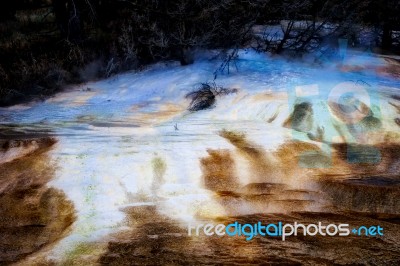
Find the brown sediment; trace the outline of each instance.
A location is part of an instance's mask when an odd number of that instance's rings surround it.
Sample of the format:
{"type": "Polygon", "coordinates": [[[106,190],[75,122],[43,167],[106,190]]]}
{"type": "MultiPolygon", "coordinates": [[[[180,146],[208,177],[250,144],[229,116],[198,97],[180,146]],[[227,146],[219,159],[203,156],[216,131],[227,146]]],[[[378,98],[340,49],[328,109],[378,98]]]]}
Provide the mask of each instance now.
{"type": "MultiPolygon", "coordinates": [[[[231,209],[242,203],[251,203],[255,211],[264,209],[274,212],[287,212],[305,210],[312,210],[312,204],[322,207],[329,203],[335,208],[343,210],[357,210],[371,212],[399,213],[395,199],[399,196],[400,187],[392,185],[400,183],[400,178],[398,174],[400,170],[400,145],[395,143],[384,143],[373,145],[350,144],[342,143],[330,144],[331,154],[324,153],[319,146],[311,143],[296,141],[290,141],[283,144],[275,151],[268,151],[247,140],[243,134],[225,131],[219,134],[230,141],[250,163],[250,172],[254,175],[259,174],[258,181],[248,180],[248,184],[242,187],[226,185],[226,181],[238,174],[229,172],[234,167],[226,167],[222,158],[214,161],[219,167],[220,175],[213,175],[217,179],[212,182],[220,182],[229,193],[218,193],[217,201],[225,208],[231,209]],[[384,187],[378,182],[387,182],[388,186],[384,187]],[[361,180],[366,183],[355,182],[355,180],[361,180]],[[387,207],[384,206],[384,202],[388,202],[387,207]],[[343,185],[347,189],[340,189],[343,185]],[[225,175],[222,179],[221,172],[225,175]],[[337,198],[331,198],[337,194],[337,198]]],[[[215,168],[203,163],[203,175],[206,171],[207,176],[212,176],[215,168]]],[[[234,160],[230,159],[228,164],[234,164],[234,160]]],[[[217,191],[210,186],[205,188],[217,191]]],[[[234,182],[228,180],[229,185],[234,182]]]]}
{"type": "Polygon", "coordinates": [[[230,191],[216,191],[216,193],[217,197],[224,198],[224,197],[241,198],[242,196],[242,194],[236,192],[230,191]]]}
{"type": "Polygon", "coordinates": [[[56,141],[52,138],[42,138],[38,139],[18,139],[4,140],[0,140],[0,164],[10,162],[17,159],[33,153],[47,148],[53,145],[56,141]]]}
{"type": "Polygon", "coordinates": [[[333,158],[333,167],[341,166],[343,168],[348,168],[352,175],[364,176],[379,175],[383,174],[388,175],[398,175],[400,168],[400,161],[399,157],[400,153],[400,145],[393,143],[384,143],[373,145],[363,145],[342,143],[340,144],[331,144],[334,151],[332,158],[333,158]]]}
{"type": "MultiPolygon", "coordinates": [[[[382,128],[382,123],[380,119],[376,117],[373,116],[371,112],[371,115],[366,116],[366,117],[361,120],[358,127],[354,127],[357,128],[358,128],[362,130],[361,132],[365,134],[365,133],[373,131],[376,131],[382,128]]],[[[349,130],[351,131],[351,130],[348,125],[349,130]]]]}
{"type": "Polygon", "coordinates": [[[339,65],[338,67],[340,71],[345,72],[357,72],[362,71],[366,69],[367,69],[367,68],[363,66],[349,65],[339,65]]]}
{"type": "Polygon", "coordinates": [[[383,66],[377,66],[369,65],[365,66],[355,65],[339,65],[338,67],[340,71],[347,72],[357,72],[369,70],[370,71],[374,71],[379,75],[387,77],[399,78],[400,76],[400,66],[399,61],[398,59],[385,57],[384,59],[387,63],[383,66]]]}
{"type": "MultiPolygon", "coordinates": [[[[247,264],[257,264],[269,262],[272,263],[300,263],[294,258],[286,258],[282,250],[278,256],[275,250],[270,248],[275,245],[263,245],[257,240],[248,242],[244,238],[234,237],[222,237],[188,236],[187,224],[182,224],[159,214],[155,207],[132,207],[125,209],[129,220],[134,227],[130,231],[115,235],[109,243],[107,252],[100,257],[99,262],[102,265],[208,265],[247,264]]],[[[232,219],[222,217],[216,220],[200,221],[204,224],[210,222],[215,223],[226,223],[232,219]]],[[[241,217],[241,219],[246,219],[246,217],[241,217]]],[[[196,234],[193,229],[192,234],[196,234]]]]}
{"type": "Polygon", "coordinates": [[[287,212],[299,210],[308,210],[314,202],[315,195],[314,191],[302,191],[294,189],[291,185],[297,182],[295,178],[300,178],[311,172],[307,169],[305,169],[303,163],[307,166],[325,163],[323,159],[327,160],[322,154],[316,145],[302,142],[289,142],[284,144],[276,151],[268,151],[257,145],[247,140],[243,134],[227,131],[223,131],[219,133],[237,148],[238,154],[244,157],[249,164],[249,176],[247,180],[242,180],[238,183],[237,171],[232,171],[235,167],[235,160],[233,160],[233,153],[227,150],[215,152],[211,152],[209,157],[201,159],[202,164],[203,180],[205,180],[205,188],[217,192],[215,199],[228,213],[236,213],[235,209],[239,206],[252,206],[250,212],[287,212]]]}
{"type": "Polygon", "coordinates": [[[326,167],[330,165],[330,160],[321,150],[317,145],[310,143],[299,141],[289,141],[279,146],[275,153],[274,153],[280,163],[280,166],[286,177],[296,178],[305,174],[311,174],[309,169],[321,168],[326,167]]]}
{"type": "Polygon", "coordinates": [[[286,92],[269,92],[265,93],[259,93],[251,96],[252,103],[253,102],[262,102],[269,101],[274,100],[272,101],[281,100],[287,100],[288,98],[288,96],[286,92]]]}
{"type": "MultiPolygon", "coordinates": [[[[55,166],[50,163],[50,159],[46,153],[55,142],[55,140],[50,138],[35,139],[37,148],[27,154],[22,152],[20,156],[16,156],[13,160],[6,163],[0,164],[0,211],[1,215],[0,222],[0,263],[8,263],[15,262],[41,249],[47,245],[54,242],[59,239],[75,219],[73,204],[67,199],[62,191],[52,188],[47,187],[46,183],[54,176],[55,166]]],[[[17,142],[22,147],[31,145],[31,141],[19,140],[21,141],[5,141],[3,144],[3,152],[8,152],[17,142]]]]}
{"type": "Polygon", "coordinates": [[[203,173],[203,177],[204,183],[205,188],[215,191],[230,191],[235,190],[238,186],[236,174],[235,165],[232,157],[230,151],[226,150],[216,150],[208,149],[207,151],[209,155],[208,157],[201,158],[201,168],[203,173]]]}
{"type": "Polygon", "coordinates": [[[278,109],[267,121],[268,123],[272,123],[277,117],[279,113],[279,107],[278,109]]]}
{"type": "Polygon", "coordinates": [[[388,103],[393,106],[393,107],[398,111],[396,112],[400,114],[400,105],[397,105],[391,102],[388,103]]]}
{"type": "Polygon", "coordinates": [[[384,143],[386,143],[388,145],[394,144],[398,144],[400,141],[400,132],[388,131],[384,133],[382,137],[383,137],[381,142],[384,143]]]}
{"type": "Polygon", "coordinates": [[[114,240],[109,242],[107,252],[99,259],[99,263],[103,265],[159,265],[178,264],[183,262],[187,252],[184,250],[179,251],[180,247],[187,246],[186,241],[186,231],[179,227],[176,222],[158,214],[155,206],[137,206],[124,209],[127,215],[127,224],[133,228],[129,231],[114,235],[114,240]],[[174,248],[176,251],[172,251],[174,248]]]}
{"type": "Polygon", "coordinates": [[[394,133],[383,136],[384,142],[375,145],[357,144],[337,143],[329,144],[330,154],[323,153],[319,146],[311,143],[296,141],[287,142],[281,145],[274,153],[285,175],[294,177],[306,175],[311,178],[322,178],[326,177],[340,179],[357,176],[361,177],[375,175],[381,175],[394,176],[398,174],[400,169],[400,161],[399,157],[400,151],[400,145],[393,141],[397,140],[398,135],[394,133]]]}
{"type": "Polygon", "coordinates": [[[400,64],[398,59],[392,58],[384,58],[384,59],[387,63],[386,65],[381,67],[377,67],[376,72],[384,76],[388,76],[396,78],[399,78],[400,76],[400,64]]]}
{"type": "Polygon", "coordinates": [[[400,177],[393,178],[382,176],[372,176],[369,178],[350,178],[343,180],[322,179],[318,182],[321,184],[321,189],[330,200],[335,210],[347,211],[362,212],[373,214],[386,213],[384,214],[400,215],[400,205],[398,200],[400,197],[400,177]]]}
{"type": "Polygon", "coordinates": [[[231,144],[235,146],[240,154],[247,160],[251,167],[251,182],[273,182],[280,178],[281,174],[279,167],[276,166],[273,156],[267,152],[261,147],[251,142],[246,139],[244,134],[237,133],[229,131],[224,130],[219,133],[221,137],[227,139],[231,144]]]}
{"type": "MultiPolygon", "coordinates": [[[[384,174],[389,175],[396,175],[400,170],[400,145],[391,141],[398,136],[385,135],[384,140],[387,142],[373,145],[338,143],[328,144],[331,150],[330,154],[323,153],[320,147],[314,144],[300,141],[289,141],[283,144],[275,151],[266,151],[259,146],[247,140],[243,134],[233,132],[223,131],[220,134],[234,145],[249,161],[254,172],[262,175],[264,173],[263,177],[267,177],[272,174],[281,178],[282,182],[287,177],[306,174],[311,177],[326,176],[336,176],[339,178],[348,177],[356,175],[363,176],[384,174]]],[[[268,178],[264,178],[261,183],[269,183],[268,178]]]]}
{"type": "Polygon", "coordinates": [[[243,193],[248,194],[256,195],[269,194],[275,194],[282,191],[287,188],[287,185],[280,183],[251,183],[246,185],[241,189],[243,193]]]}
{"type": "Polygon", "coordinates": [[[373,145],[359,145],[353,144],[339,143],[337,144],[332,144],[331,161],[331,166],[326,168],[316,169],[312,171],[313,181],[317,180],[319,191],[324,199],[331,205],[326,211],[352,211],[363,212],[371,214],[381,213],[392,214],[396,215],[400,214],[400,206],[397,200],[400,195],[400,178],[399,174],[400,166],[400,161],[398,156],[400,153],[400,145],[392,143],[384,143],[373,145]]]}
{"type": "Polygon", "coordinates": [[[375,145],[359,145],[342,143],[344,144],[333,144],[332,168],[320,170],[318,182],[324,195],[330,200],[334,208],[342,210],[375,213],[400,214],[400,205],[397,200],[400,195],[400,162],[399,158],[400,150],[400,145],[392,143],[383,143],[375,145]]]}
{"type": "Polygon", "coordinates": [[[152,161],[153,175],[152,189],[155,190],[159,189],[165,182],[164,179],[165,172],[167,167],[166,164],[163,159],[159,157],[155,157],[152,161]]]}
{"type": "Polygon", "coordinates": [[[70,107],[75,107],[84,105],[92,98],[98,94],[98,91],[92,90],[88,88],[84,90],[76,90],[64,92],[59,93],[53,97],[48,99],[47,102],[61,104],[70,107]]]}
{"type": "Polygon", "coordinates": [[[136,121],[145,125],[149,125],[166,121],[176,116],[186,110],[184,106],[176,104],[170,103],[166,103],[158,107],[158,109],[151,112],[142,112],[138,113],[134,112],[139,108],[137,105],[133,106],[131,110],[135,113],[131,115],[130,114],[129,119],[136,121]]]}
{"type": "Polygon", "coordinates": [[[301,228],[297,236],[291,236],[282,241],[280,237],[263,236],[257,235],[251,241],[246,241],[245,236],[206,236],[202,233],[196,237],[196,232],[193,228],[190,237],[188,233],[188,224],[183,224],[158,214],[156,207],[144,206],[140,207],[132,207],[125,209],[132,227],[130,231],[125,232],[115,235],[108,245],[107,251],[100,257],[98,263],[102,265],[263,265],[267,264],[298,265],[327,265],[382,264],[396,265],[400,260],[400,243],[392,240],[400,238],[400,225],[392,222],[400,216],[383,217],[379,216],[371,217],[361,213],[348,212],[328,213],[294,212],[290,214],[265,214],[245,215],[230,217],[220,217],[215,219],[197,221],[194,225],[211,223],[215,225],[221,223],[227,225],[234,222],[254,224],[260,221],[264,225],[268,223],[278,224],[278,222],[289,223],[317,224],[321,222],[325,226],[332,223],[338,224],[343,223],[350,224],[350,231],[353,227],[379,225],[384,228],[385,237],[373,237],[350,235],[346,237],[338,236],[304,236],[301,228]]]}

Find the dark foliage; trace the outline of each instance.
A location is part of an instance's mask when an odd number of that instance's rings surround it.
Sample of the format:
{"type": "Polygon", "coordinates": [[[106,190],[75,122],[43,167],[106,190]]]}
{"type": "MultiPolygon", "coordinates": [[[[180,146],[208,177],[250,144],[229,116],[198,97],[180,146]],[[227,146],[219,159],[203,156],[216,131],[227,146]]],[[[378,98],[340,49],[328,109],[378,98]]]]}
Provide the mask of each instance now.
{"type": "Polygon", "coordinates": [[[370,48],[379,47],[385,52],[398,52],[400,44],[400,5],[398,1],[349,0],[308,0],[304,1],[292,0],[243,0],[239,1],[229,0],[216,1],[206,0],[123,0],[17,0],[2,2],[0,10],[0,106],[34,98],[41,98],[53,93],[65,84],[106,77],[128,69],[135,69],[152,62],[167,59],[179,60],[184,65],[193,63],[193,51],[200,48],[211,49],[218,48],[229,52],[221,66],[215,73],[215,79],[220,71],[228,71],[235,58],[235,51],[242,47],[252,46],[258,50],[279,53],[289,52],[294,56],[335,44],[340,37],[348,40],[356,47],[361,28],[367,27],[374,31],[376,36],[370,48]],[[253,37],[253,28],[255,24],[264,25],[280,25],[283,33],[282,39],[268,34],[261,36],[253,37]],[[331,27],[329,34],[326,34],[326,27],[331,27]]]}
{"type": "Polygon", "coordinates": [[[202,84],[201,88],[200,89],[190,93],[186,95],[186,98],[191,98],[192,100],[188,108],[189,111],[197,111],[209,108],[215,103],[215,96],[211,89],[212,89],[210,85],[206,84],[202,84]]]}
{"type": "Polygon", "coordinates": [[[191,102],[188,108],[189,111],[197,111],[210,108],[214,105],[217,96],[221,96],[239,92],[236,88],[229,89],[219,86],[215,83],[202,83],[200,88],[186,95],[186,98],[190,98],[191,102]]]}

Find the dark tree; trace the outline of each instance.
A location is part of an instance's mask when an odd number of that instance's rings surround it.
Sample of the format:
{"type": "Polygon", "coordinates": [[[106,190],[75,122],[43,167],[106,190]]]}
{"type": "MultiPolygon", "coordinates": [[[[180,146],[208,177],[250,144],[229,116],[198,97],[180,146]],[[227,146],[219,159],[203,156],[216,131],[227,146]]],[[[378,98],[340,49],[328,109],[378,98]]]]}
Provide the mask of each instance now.
{"type": "Polygon", "coordinates": [[[72,42],[79,42],[82,40],[83,28],[83,22],[81,16],[81,7],[85,4],[80,0],[53,0],[52,2],[53,6],[53,10],[56,18],[56,22],[59,29],[62,37],[72,42]]]}

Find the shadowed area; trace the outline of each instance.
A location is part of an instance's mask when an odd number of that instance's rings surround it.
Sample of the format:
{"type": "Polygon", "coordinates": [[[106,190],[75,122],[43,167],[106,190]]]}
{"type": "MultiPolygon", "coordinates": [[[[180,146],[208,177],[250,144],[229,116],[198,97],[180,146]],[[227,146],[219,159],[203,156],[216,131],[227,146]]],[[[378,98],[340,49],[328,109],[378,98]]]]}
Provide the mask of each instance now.
{"type": "Polygon", "coordinates": [[[379,214],[383,213],[400,215],[400,205],[398,201],[400,194],[400,180],[391,178],[374,176],[370,177],[348,179],[341,181],[326,180],[321,182],[321,189],[331,200],[334,209],[379,214]]]}

